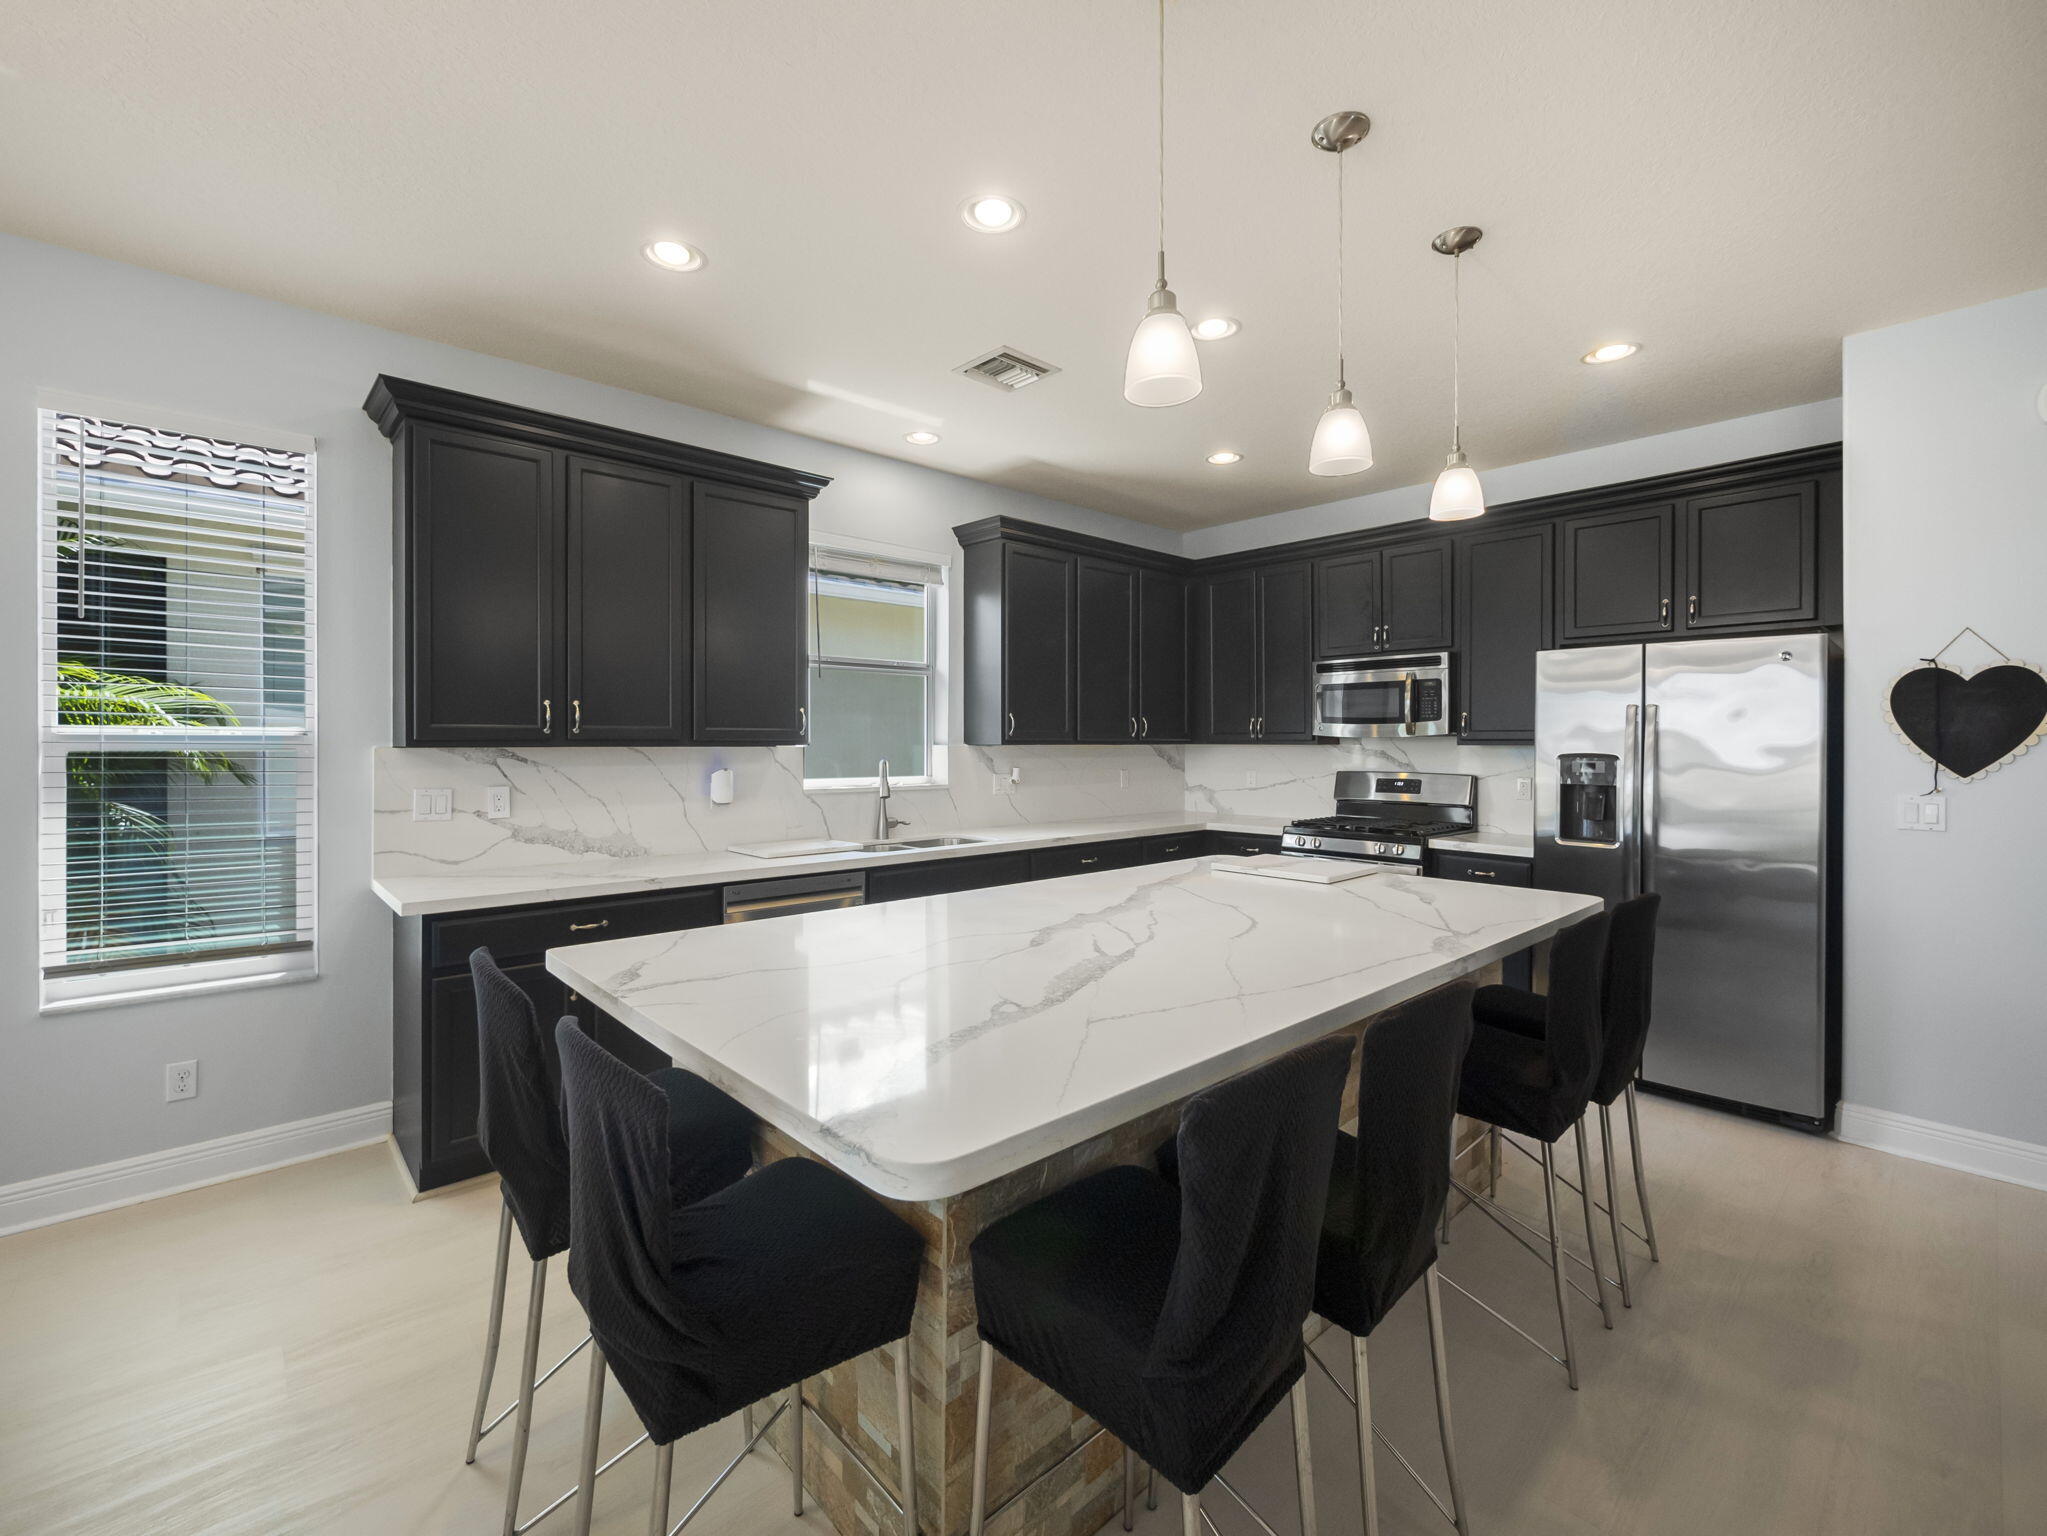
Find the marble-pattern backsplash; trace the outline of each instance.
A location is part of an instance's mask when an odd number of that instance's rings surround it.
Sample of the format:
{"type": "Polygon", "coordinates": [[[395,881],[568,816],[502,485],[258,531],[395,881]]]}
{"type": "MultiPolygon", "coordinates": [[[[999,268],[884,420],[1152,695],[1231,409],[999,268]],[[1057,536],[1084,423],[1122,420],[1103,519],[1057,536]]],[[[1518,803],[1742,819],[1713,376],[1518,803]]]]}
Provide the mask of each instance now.
{"type": "MultiPolygon", "coordinates": [[[[801,748],[591,748],[376,748],[374,756],[374,876],[379,877],[467,871],[482,873],[584,861],[721,851],[733,844],[800,838],[872,836],[875,799],[871,792],[804,792],[801,748]],[[412,791],[425,788],[452,789],[452,818],[445,822],[412,820],[412,791]],[[512,816],[502,821],[485,818],[486,791],[499,785],[512,788],[512,816]],[[710,774],[722,767],[735,773],[734,803],[711,803],[710,774]]],[[[903,835],[928,835],[968,827],[1016,826],[1181,811],[1185,789],[1182,747],[992,748],[953,746],[949,787],[897,788],[889,804],[903,835]],[[1012,793],[996,793],[995,778],[1015,767],[1021,776],[1012,793]]]]}
{"type": "Polygon", "coordinates": [[[1338,771],[1377,768],[1471,774],[1479,777],[1477,814],[1480,827],[1525,836],[1533,835],[1533,802],[1516,798],[1516,780],[1533,778],[1533,748],[1460,743],[1452,738],[1420,738],[1409,741],[1381,740],[1325,744],[1195,745],[1184,747],[1185,805],[1190,814],[1220,813],[1290,818],[1327,815],[1334,810],[1334,779],[1338,771]]]}

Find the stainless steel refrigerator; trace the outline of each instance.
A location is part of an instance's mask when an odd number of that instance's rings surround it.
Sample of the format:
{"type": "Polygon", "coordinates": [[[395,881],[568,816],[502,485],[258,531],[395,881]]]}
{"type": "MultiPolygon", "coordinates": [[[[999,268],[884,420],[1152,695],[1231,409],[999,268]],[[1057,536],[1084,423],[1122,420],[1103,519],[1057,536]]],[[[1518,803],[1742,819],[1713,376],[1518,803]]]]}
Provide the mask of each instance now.
{"type": "Polygon", "coordinates": [[[1828,633],[1753,638],[1710,639],[1552,650],[1537,656],[1535,884],[1619,900],[1643,891],[1661,892],[1651,1026],[1642,1069],[1643,1084],[1819,1129],[1830,1125],[1838,1093],[1838,640],[1828,633]]]}

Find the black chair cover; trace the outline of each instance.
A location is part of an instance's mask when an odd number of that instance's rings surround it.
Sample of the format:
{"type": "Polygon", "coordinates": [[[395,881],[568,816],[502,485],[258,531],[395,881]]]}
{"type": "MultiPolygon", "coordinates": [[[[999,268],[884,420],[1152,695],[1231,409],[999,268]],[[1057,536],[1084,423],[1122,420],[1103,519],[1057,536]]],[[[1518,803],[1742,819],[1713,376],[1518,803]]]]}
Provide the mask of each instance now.
{"type": "MultiPolygon", "coordinates": [[[[1602,1007],[1602,1053],[1591,1096],[1591,1101],[1610,1106],[1624,1091],[1639,1071],[1651,1017],[1655,932],[1661,897],[1659,893],[1648,893],[1617,904],[1611,911],[1602,1007]]],[[[1480,989],[1473,1002],[1477,1022],[1538,1039],[1543,1033],[1545,1010],[1541,995],[1499,986],[1480,989]]]]}
{"type": "Polygon", "coordinates": [[[1552,942],[1542,1036],[1536,1038],[1481,1022],[1475,1024],[1463,1072],[1458,1112],[1545,1142],[1557,1141],[1585,1111],[1600,1061],[1600,1009],[1609,918],[1603,911],[1562,930],[1552,942]]]}
{"type": "Polygon", "coordinates": [[[530,997],[501,971],[488,949],[479,947],[469,956],[477,1010],[479,1062],[478,1138],[500,1178],[502,1194],[533,1262],[538,1262],[563,1251],[570,1241],[569,1161],[558,1107],[557,1078],[530,997]]]}
{"type": "Polygon", "coordinates": [[[1355,1335],[1367,1336],[1435,1260],[1438,1219],[1449,1191],[1453,1114],[1473,1025],[1466,991],[1445,987],[1369,1024],[1361,1044],[1357,1136],[1339,1133],[1318,1262],[1314,1311],[1355,1335]]]}
{"type": "Polygon", "coordinates": [[[704,1162],[676,1142],[677,1099],[692,1092],[680,1073],[640,1077],[565,1018],[557,1025],[573,1182],[569,1280],[617,1379],[656,1444],[666,1444],[796,1382],[896,1339],[908,1332],[923,1247],[919,1234],[845,1177],[806,1158],[788,1158],[708,1193],[703,1187],[704,1162]]]}
{"type": "Polygon", "coordinates": [[[981,1337],[1102,1424],[1182,1491],[1198,1492],[1304,1372],[1301,1332],[1313,1295],[1315,1257],[1350,1040],[1337,1037],[1306,1047],[1197,1096],[1185,1106],[1175,1144],[1180,1187],[1148,1169],[1118,1166],[1084,1178],[988,1227],[971,1246],[981,1337]]]}

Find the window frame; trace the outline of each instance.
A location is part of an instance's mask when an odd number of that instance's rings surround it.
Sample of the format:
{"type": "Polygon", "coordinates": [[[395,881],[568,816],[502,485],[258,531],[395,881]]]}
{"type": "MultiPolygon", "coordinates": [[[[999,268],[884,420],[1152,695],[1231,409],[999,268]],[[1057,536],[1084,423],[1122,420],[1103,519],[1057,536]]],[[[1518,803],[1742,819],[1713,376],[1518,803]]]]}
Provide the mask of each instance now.
{"type": "MultiPolygon", "coordinates": [[[[925,676],[926,773],[914,776],[890,774],[892,788],[947,787],[950,783],[948,738],[950,562],[944,554],[852,536],[813,533],[807,555],[805,691],[807,719],[810,711],[809,684],[821,667],[925,676]],[[934,574],[925,583],[925,660],[921,664],[824,655],[818,649],[819,638],[813,617],[820,557],[836,555],[926,567],[934,574]]],[[[811,777],[806,756],[802,782],[805,793],[852,793],[873,791],[879,785],[876,775],[848,777],[811,777]]]]}
{"type": "MultiPolygon", "coordinates": [[[[36,839],[38,1012],[55,1014],[314,980],[320,975],[317,572],[318,442],[307,434],[220,420],[142,405],[38,389],[34,401],[37,468],[32,536],[37,575],[36,700],[38,794],[36,839]],[[296,725],[252,725],[190,729],[59,724],[56,687],[60,620],[51,609],[56,590],[44,574],[52,496],[46,464],[46,415],[97,419],[297,454],[306,458],[302,583],[303,721],[296,725]],[[53,819],[61,824],[68,810],[64,765],[69,754],[94,744],[134,741],[171,751],[189,747],[295,748],[300,795],[295,857],[304,871],[294,920],[305,938],[252,953],[128,962],[45,975],[48,934],[68,931],[65,870],[57,870],[57,905],[47,906],[42,896],[48,882],[46,830],[53,819]]],[[[260,598],[255,609],[260,631],[267,608],[260,598]]]]}

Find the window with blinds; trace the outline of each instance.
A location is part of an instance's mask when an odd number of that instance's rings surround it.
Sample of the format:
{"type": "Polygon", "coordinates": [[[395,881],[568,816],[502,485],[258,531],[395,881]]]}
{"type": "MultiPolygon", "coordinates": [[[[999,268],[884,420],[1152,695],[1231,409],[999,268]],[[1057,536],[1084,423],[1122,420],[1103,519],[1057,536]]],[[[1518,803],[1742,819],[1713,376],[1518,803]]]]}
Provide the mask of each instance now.
{"type": "Polygon", "coordinates": [[[933,562],[817,545],[811,552],[809,608],[810,661],[805,783],[823,787],[857,787],[876,782],[878,762],[886,760],[893,780],[944,782],[940,661],[944,568],[933,562]]]}
{"type": "Polygon", "coordinates": [[[45,1007],[311,974],[314,962],[313,453],[47,409],[39,412],[41,747],[39,867],[40,959],[45,1007]]]}

